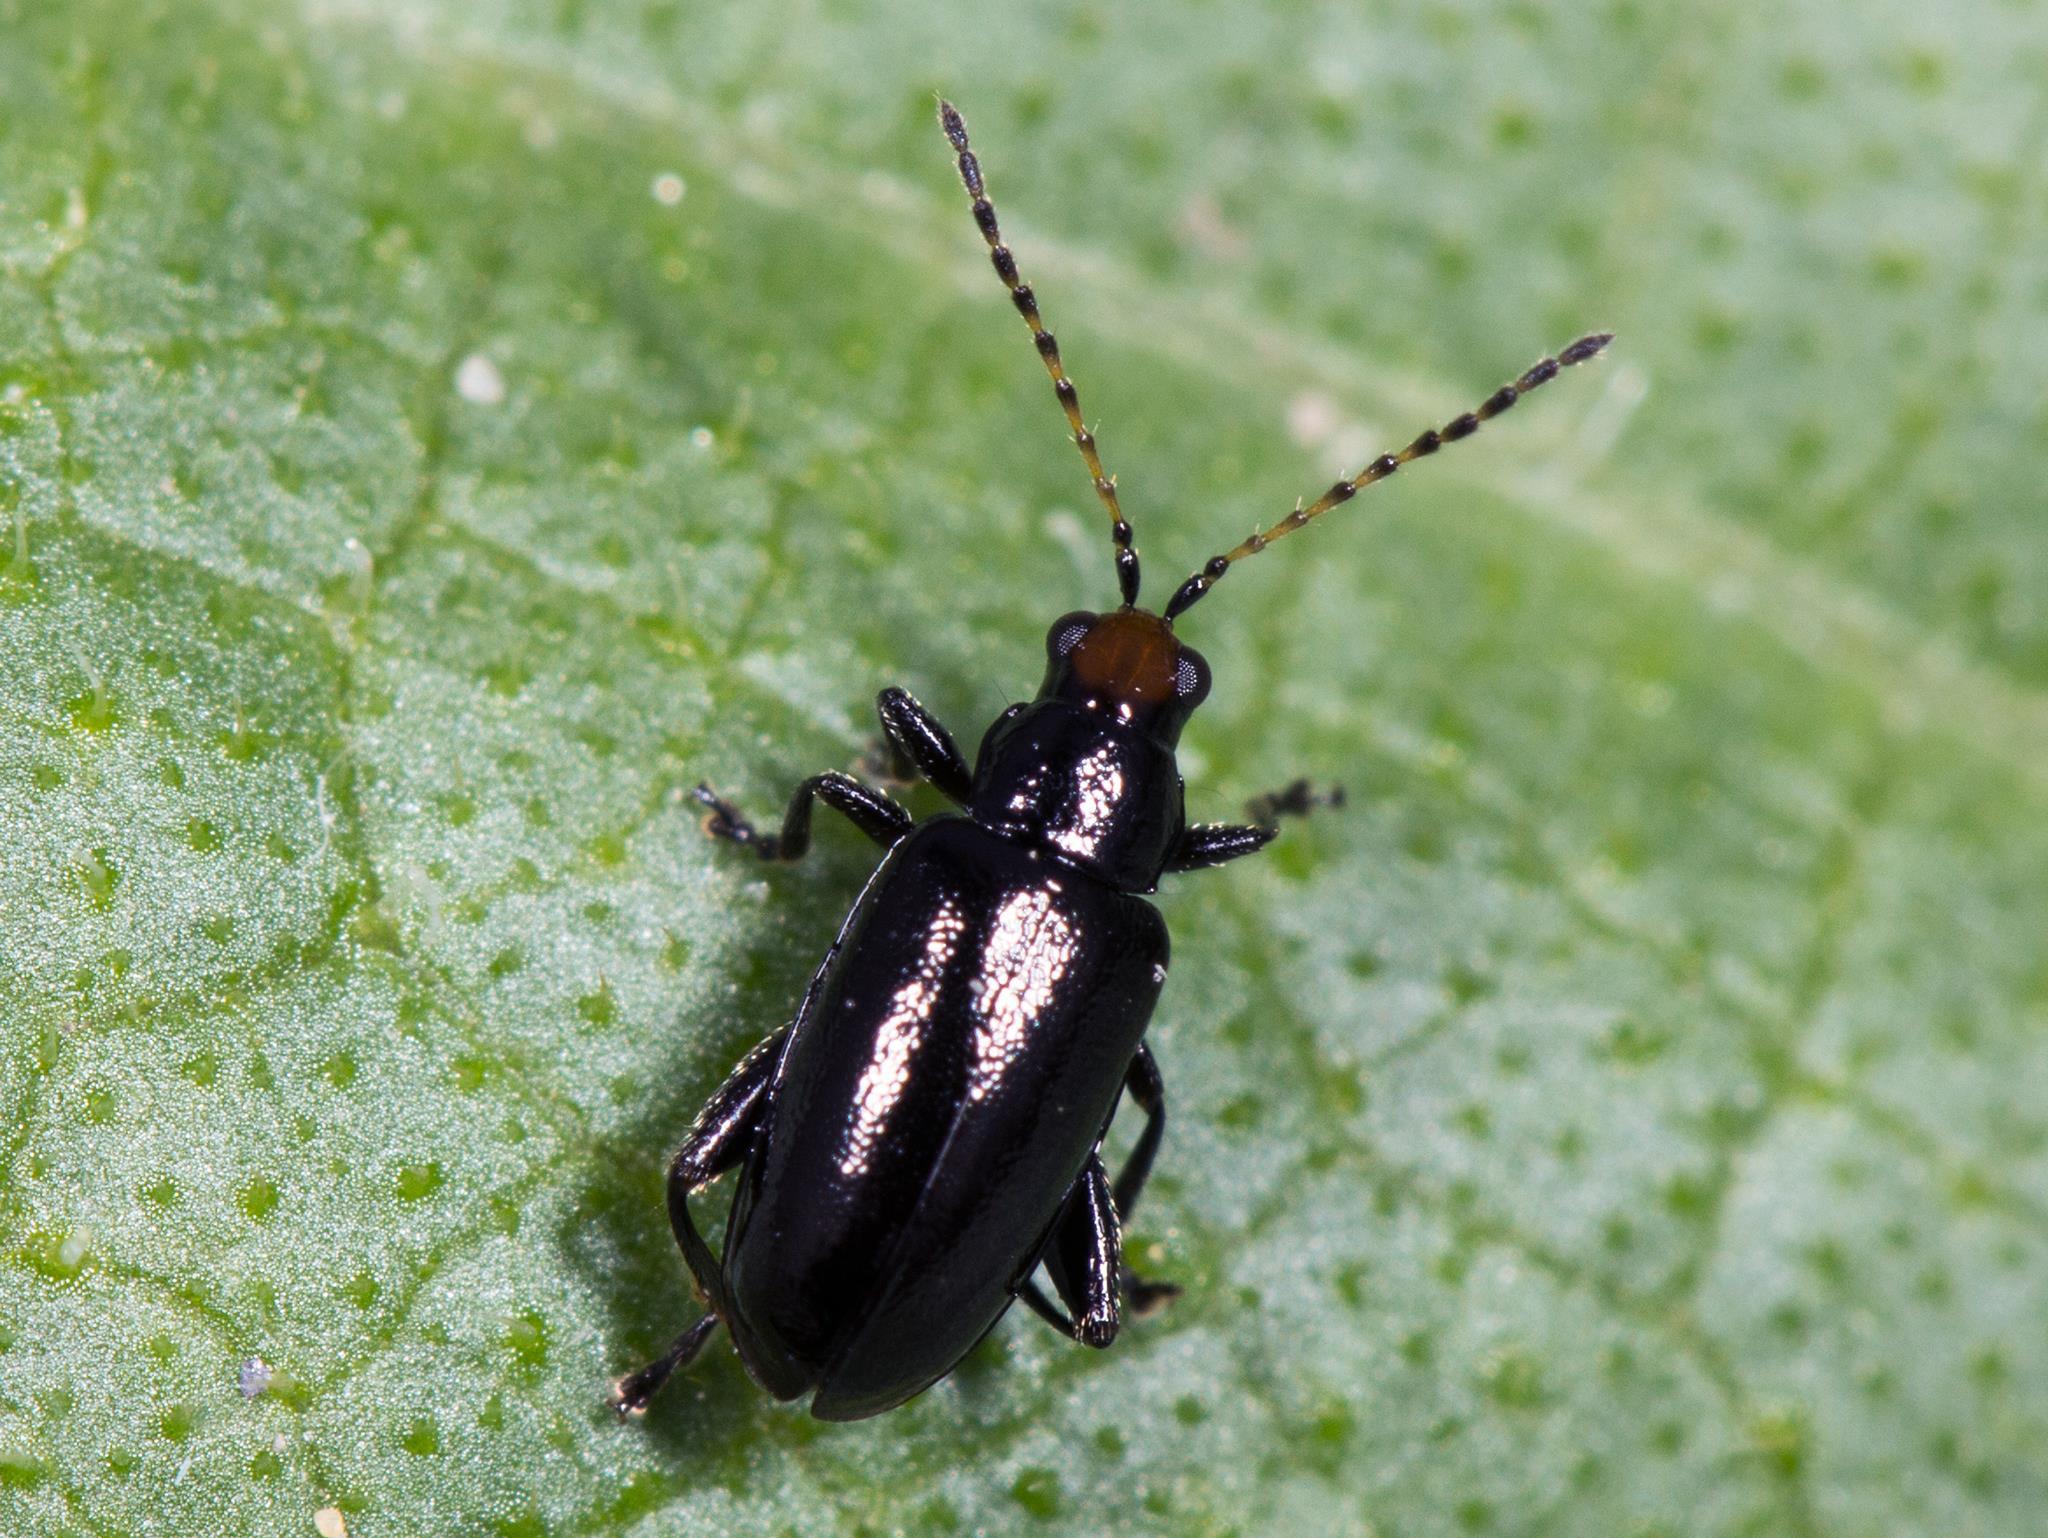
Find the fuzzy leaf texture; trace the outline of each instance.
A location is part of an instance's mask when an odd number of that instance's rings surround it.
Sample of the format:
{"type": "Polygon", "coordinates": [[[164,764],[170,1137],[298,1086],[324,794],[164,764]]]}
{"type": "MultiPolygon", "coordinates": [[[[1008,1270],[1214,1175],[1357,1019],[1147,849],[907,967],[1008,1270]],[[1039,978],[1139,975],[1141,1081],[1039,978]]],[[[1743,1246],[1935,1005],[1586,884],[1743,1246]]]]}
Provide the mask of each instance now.
{"type": "Polygon", "coordinates": [[[200,0],[0,4],[0,1531],[56,1538],[707,1534],[2008,1535],[2048,1510],[2048,550],[2040,503],[2048,221],[2039,4],[1664,6],[1629,0],[1327,5],[689,6],[670,0],[200,0]],[[1187,1296],[1097,1355],[1013,1314],[945,1385],[888,1418],[828,1429],[754,1391],[722,1343],[639,1424],[617,1424],[603,1393],[695,1314],[659,1204],[664,1158],[732,1061],[787,1016],[873,854],[838,824],[803,867],[766,873],[703,839],[684,791],[703,778],[766,814],[802,773],[859,759],[883,683],[911,687],[966,740],[1035,682],[1054,615],[1115,600],[1106,534],[1022,330],[989,272],[932,118],[936,88],[958,100],[1136,526],[1155,603],[1200,560],[1587,329],[1621,333],[1611,356],[1240,569],[1181,626],[1218,672],[1182,757],[1200,818],[1305,773],[1350,794],[1254,861],[1170,884],[1177,961],[1154,1033],[1173,1112],[1159,1176],[1129,1238],[1187,1296]]]}

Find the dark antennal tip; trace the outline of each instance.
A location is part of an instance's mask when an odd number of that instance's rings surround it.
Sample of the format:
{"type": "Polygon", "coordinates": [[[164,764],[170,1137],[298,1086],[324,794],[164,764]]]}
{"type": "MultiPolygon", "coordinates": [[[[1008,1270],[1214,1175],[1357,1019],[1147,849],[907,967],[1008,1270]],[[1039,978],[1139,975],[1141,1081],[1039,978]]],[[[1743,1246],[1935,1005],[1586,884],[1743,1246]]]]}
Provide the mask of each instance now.
{"type": "Polygon", "coordinates": [[[1200,599],[1239,559],[1258,553],[1327,512],[1351,500],[1362,489],[1390,477],[1411,461],[1436,453],[1442,446],[1477,434],[1482,425],[1514,406],[1522,397],[1556,377],[1562,369],[1597,357],[1614,339],[1614,333],[1605,331],[1585,334],[1552,356],[1542,357],[1515,380],[1496,389],[1479,406],[1417,436],[1403,451],[1381,454],[1355,476],[1337,480],[1317,501],[1305,507],[1298,504],[1294,512],[1267,528],[1256,530],[1230,551],[1212,558],[1177,590],[1163,613],[1169,623],[1200,599]]]}
{"type": "Polygon", "coordinates": [[[1587,335],[1570,344],[1557,355],[1560,365],[1569,366],[1587,361],[1598,355],[1614,340],[1615,334],[1611,332],[1600,332],[1587,335]]]}
{"type": "Polygon", "coordinates": [[[944,132],[956,149],[964,149],[966,145],[966,132],[964,122],[957,108],[949,101],[942,97],[938,98],[938,115],[944,132]]]}

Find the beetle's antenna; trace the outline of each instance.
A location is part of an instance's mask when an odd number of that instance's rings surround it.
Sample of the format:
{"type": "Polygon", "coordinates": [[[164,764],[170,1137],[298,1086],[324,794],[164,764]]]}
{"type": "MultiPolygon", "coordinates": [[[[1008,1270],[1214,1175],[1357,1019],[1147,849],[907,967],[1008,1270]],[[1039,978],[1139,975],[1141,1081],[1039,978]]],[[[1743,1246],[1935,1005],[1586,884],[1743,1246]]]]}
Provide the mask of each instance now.
{"type": "Polygon", "coordinates": [[[1583,336],[1552,357],[1545,357],[1486,399],[1477,409],[1458,416],[1439,429],[1427,430],[1399,452],[1380,455],[1355,477],[1339,480],[1311,505],[1297,507],[1291,514],[1265,530],[1256,532],[1228,552],[1211,558],[1175,592],[1163,615],[1169,623],[1205,595],[1234,563],[1258,552],[1356,495],[1363,488],[1390,476],[1408,462],[1435,453],[1444,443],[1458,441],[1476,432],[1480,425],[1512,407],[1518,399],[1555,377],[1563,368],[1582,363],[1598,355],[1613,339],[1612,332],[1583,336]]]}
{"type": "Polygon", "coordinates": [[[942,99],[939,103],[939,118],[945,135],[956,152],[959,175],[972,201],[972,213],[989,249],[991,264],[1010,292],[1012,302],[1027,323],[1095,489],[1110,516],[1120,592],[1126,608],[1136,604],[1139,587],[1139,561],[1132,544],[1133,531],[1121,512],[1114,480],[1105,473],[1093,436],[1081,418],[1075,386],[1065,371],[1055,337],[1042,323],[1033,289],[1020,278],[1013,254],[1002,240],[994,207],[986,194],[984,179],[977,159],[969,145],[967,129],[956,107],[942,99]]]}

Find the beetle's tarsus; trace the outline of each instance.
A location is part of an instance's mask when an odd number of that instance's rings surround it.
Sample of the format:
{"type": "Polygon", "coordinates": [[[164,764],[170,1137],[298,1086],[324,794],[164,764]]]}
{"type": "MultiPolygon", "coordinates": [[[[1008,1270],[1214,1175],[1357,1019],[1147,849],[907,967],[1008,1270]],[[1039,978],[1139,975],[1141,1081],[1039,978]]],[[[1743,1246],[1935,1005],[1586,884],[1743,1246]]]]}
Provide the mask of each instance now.
{"type": "Polygon", "coordinates": [[[744,817],[732,803],[717,795],[707,783],[699,783],[692,792],[695,799],[708,809],[701,825],[707,836],[753,849],[761,859],[773,861],[780,858],[779,842],[775,837],[761,834],[750,820],[744,817]]]}
{"type": "Polygon", "coordinates": [[[652,1400],[674,1373],[687,1367],[700,1352],[719,1322],[717,1314],[707,1312],[680,1335],[661,1356],[646,1366],[617,1380],[613,1385],[612,1405],[623,1420],[644,1414],[652,1400]]]}
{"type": "Polygon", "coordinates": [[[1124,1296],[1134,1317],[1147,1318],[1156,1315],[1183,1293],[1183,1288],[1177,1283],[1146,1279],[1125,1265],[1120,1276],[1124,1296]]]}
{"type": "Polygon", "coordinates": [[[1252,798],[1246,805],[1246,814],[1253,824],[1264,827],[1275,827],[1282,817],[1296,816],[1305,817],[1319,806],[1335,809],[1345,806],[1345,788],[1334,784],[1325,792],[1317,793],[1308,778],[1296,778],[1280,790],[1252,798]]]}

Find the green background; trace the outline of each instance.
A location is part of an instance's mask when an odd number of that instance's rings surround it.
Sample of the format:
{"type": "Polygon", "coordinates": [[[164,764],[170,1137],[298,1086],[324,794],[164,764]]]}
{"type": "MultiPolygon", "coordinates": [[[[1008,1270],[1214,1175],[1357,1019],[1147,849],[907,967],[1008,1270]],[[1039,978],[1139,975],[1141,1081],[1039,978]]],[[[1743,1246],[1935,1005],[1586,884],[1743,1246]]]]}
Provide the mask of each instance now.
{"type": "Polygon", "coordinates": [[[5,4],[0,34],[0,1531],[44,1535],[308,1534],[331,1505],[356,1536],[783,1533],[2011,1535],[2048,1511],[2048,567],[2040,473],[2048,433],[2048,17],[2023,0],[1849,6],[1810,0],[957,7],[524,0],[5,4]],[[682,792],[703,777],[765,811],[800,774],[859,757],[879,685],[906,684],[966,737],[1035,682],[1051,617],[1112,596],[1106,540],[1026,338],[989,273],[931,117],[938,87],[960,102],[1138,529],[1156,597],[1201,558],[1589,328],[1621,339],[1496,426],[1243,568],[1183,625],[1219,678],[1182,754],[1200,817],[1304,772],[1351,792],[1260,860],[1170,886],[1177,964],[1154,1036],[1174,1108],[1161,1172],[1131,1242],[1188,1296],[1099,1356],[1010,1318],[949,1383],[886,1419],[828,1429],[754,1391],[722,1345],[641,1424],[616,1425],[602,1392],[693,1314],[658,1203],[663,1157],[732,1060],[786,1016],[873,853],[837,824],[805,866],[765,873],[705,842],[682,792]]]}

